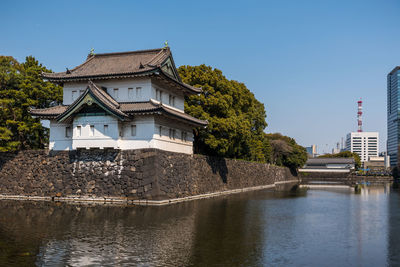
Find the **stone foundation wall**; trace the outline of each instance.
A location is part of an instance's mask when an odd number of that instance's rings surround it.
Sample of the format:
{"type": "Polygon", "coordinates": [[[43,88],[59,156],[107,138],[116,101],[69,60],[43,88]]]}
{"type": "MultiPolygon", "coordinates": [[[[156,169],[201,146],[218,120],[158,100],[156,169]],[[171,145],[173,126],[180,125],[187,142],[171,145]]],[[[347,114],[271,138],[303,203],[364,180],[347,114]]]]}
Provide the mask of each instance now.
{"type": "Polygon", "coordinates": [[[154,149],[130,150],[129,151],[111,150],[87,150],[51,152],[43,150],[21,151],[17,153],[0,153],[0,195],[13,195],[47,197],[83,197],[135,199],[160,200],[187,197],[216,192],[268,185],[272,185],[277,182],[298,180],[288,169],[265,164],[198,155],[190,155],[168,152],[154,149]]]}

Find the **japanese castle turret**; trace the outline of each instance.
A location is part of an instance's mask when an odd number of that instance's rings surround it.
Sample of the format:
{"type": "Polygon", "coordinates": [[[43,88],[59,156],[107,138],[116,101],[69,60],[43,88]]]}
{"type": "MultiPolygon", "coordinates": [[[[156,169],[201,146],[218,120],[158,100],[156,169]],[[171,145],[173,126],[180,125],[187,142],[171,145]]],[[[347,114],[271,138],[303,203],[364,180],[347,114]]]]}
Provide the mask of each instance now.
{"type": "Polygon", "coordinates": [[[159,49],[115,53],[95,54],[91,53],[83,64],[65,72],[55,73],[43,73],[43,78],[63,86],[63,105],[42,109],[34,109],[30,111],[31,115],[50,122],[50,137],[49,150],[68,150],[98,148],[102,149],[109,148],[125,150],[148,148],[152,148],[189,154],[193,154],[193,128],[206,127],[207,121],[197,119],[184,113],[184,102],[185,96],[201,93],[201,89],[193,87],[182,82],[177,71],[169,46],[159,49]]]}

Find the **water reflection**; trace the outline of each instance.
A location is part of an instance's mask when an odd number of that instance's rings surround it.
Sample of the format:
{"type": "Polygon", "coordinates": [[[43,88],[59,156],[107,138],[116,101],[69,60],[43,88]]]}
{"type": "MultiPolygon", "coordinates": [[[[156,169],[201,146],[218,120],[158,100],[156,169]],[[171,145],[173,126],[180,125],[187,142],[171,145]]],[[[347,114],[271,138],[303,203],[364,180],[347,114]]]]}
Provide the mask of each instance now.
{"type": "Polygon", "coordinates": [[[399,221],[398,193],[383,187],[370,187],[357,194],[349,190],[333,191],[311,190],[300,196],[275,192],[259,191],[212,199],[196,201],[161,207],[142,207],[82,206],[48,202],[0,201],[0,266],[7,266],[100,266],[274,266],[379,266],[398,263],[399,221]]]}

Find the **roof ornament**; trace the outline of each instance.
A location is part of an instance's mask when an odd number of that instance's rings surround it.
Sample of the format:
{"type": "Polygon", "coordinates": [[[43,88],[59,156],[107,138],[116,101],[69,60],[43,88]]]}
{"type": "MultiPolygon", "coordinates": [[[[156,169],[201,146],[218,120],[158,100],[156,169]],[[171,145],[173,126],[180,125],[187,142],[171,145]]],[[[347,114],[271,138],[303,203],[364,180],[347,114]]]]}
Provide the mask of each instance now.
{"type": "Polygon", "coordinates": [[[168,41],[167,39],[164,43],[164,48],[167,48],[168,46],[168,41]]]}
{"type": "Polygon", "coordinates": [[[141,63],[143,62],[140,62],[139,69],[141,69],[145,68],[143,64],[141,63]]]}
{"type": "Polygon", "coordinates": [[[91,48],[89,55],[92,56],[94,56],[94,48],[91,48]]]}
{"type": "Polygon", "coordinates": [[[67,67],[66,70],[66,74],[71,74],[71,72],[67,67]]]}

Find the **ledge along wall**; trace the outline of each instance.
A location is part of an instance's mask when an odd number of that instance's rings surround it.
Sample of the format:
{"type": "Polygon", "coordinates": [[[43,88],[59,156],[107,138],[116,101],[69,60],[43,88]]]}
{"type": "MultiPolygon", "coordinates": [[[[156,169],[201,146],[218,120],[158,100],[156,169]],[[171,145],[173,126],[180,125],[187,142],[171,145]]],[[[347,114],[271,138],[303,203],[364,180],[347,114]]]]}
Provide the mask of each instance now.
{"type": "Polygon", "coordinates": [[[0,198],[16,198],[70,200],[121,201],[136,203],[168,203],[175,199],[190,199],[211,196],[221,193],[231,193],[248,189],[256,189],[272,187],[276,184],[297,183],[298,177],[292,175],[289,169],[266,164],[198,155],[190,155],[163,151],[155,149],[127,150],[100,150],[56,151],[38,150],[22,151],[15,153],[0,153],[0,198]]]}

